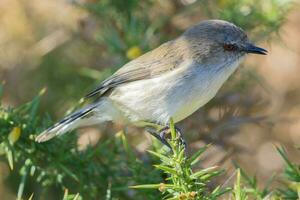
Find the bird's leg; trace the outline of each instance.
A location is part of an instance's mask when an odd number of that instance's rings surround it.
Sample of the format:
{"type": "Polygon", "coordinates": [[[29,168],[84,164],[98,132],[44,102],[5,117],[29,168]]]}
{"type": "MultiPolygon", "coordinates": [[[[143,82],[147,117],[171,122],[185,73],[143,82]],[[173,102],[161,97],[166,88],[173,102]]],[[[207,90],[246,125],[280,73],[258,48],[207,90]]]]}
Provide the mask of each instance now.
{"type": "Polygon", "coordinates": [[[161,137],[161,131],[158,135],[156,131],[150,128],[146,128],[147,132],[148,132],[157,139],[163,144],[167,146],[168,148],[172,150],[171,146],[168,142],[165,137],[161,137]]]}
{"type": "MultiPolygon", "coordinates": [[[[180,144],[182,144],[186,150],[186,143],[183,137],[182,131],[177,127],[175,125],[175,129],[176,133],[178,136],[180,144]]],[[[159,135],[161,139],[162,137],[166,142],[166,135],[171,133],[169,132],[171,131],[169,126],[167,126],[163,128],[159,131],[159,135]]]]}
{"type": "Polygon", "coordinates": [[[175,126],[175,130],[178,135],[179,138],[179,142],[183,145],[185,150],[187,149],[187,146],[185,140],[184,140],[182,132],[179,128],[175,126]]]}
{"type": "MultiPolygon", "coordinates": [[[[158,131],[151,127],[146,127],[147,132],[148,132],[157,139],[163,144],[170,148],[172,150],[171,146],[167,140],[168,135],[170,135],[170,128],[169,126],[165,126],[158,131]]],[[[183,145],[184,147],[185,150],[186,148],[186,143],[183,137],[183,135],[181,131],[178,127],[175,126],[175,130],[179,140],[179,143],[183,145]]]]}

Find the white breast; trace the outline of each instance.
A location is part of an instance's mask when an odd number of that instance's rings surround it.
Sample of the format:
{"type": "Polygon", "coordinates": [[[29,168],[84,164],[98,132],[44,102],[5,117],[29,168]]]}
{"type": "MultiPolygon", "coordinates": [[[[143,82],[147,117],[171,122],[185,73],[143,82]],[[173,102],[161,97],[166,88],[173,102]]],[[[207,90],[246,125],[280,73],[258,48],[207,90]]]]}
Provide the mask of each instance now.
{"type": "Polygon", "coordinates": [[[178,68],[159,77],[151,79],[137,81],[120,86],[113,91],[109,98],[112,99],[117,108],[131,121],[147,121],[156,122],[164,124],[168,123],[171,116],[175,122],[180,121],[190,115],[213,98],[218,90],[237,67],[238,61],[231,66],[222,68],[216,67],[200,66],[191,61],[186,61],[178,68]]]}
{"type": "Polygon", "coordinates": [[[223,67],[217,67],[209,66],[211,67],[201,66],[195,66],[193,74],[194,75],[185,80],[181,88],[177,90],[179,92],[174,92],[173,99],[180,99],[181,95],[182,100],[178,102],[177,109],[172,116],[175,122],[181,121],[193,113],[212,99],[216,94],[223,84],[228,78],[235,70],[238,66],[239,62],[234,62],[231,66],[223,67]]]}

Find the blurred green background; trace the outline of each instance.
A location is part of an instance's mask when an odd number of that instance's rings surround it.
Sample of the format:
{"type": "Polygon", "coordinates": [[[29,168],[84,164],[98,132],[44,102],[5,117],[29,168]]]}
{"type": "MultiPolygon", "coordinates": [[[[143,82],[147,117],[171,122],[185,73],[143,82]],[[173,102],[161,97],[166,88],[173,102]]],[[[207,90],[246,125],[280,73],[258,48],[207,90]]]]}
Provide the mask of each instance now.
{"type": "Polygon", "coordinates": [[[15,199],[20,191],[25,200],[34,192],[36,199],[62,199],[65,187],[75,194],[79,192],[83,199],[103,199],[109,190],[115,199],[158,199],[158,192],[128,190],[127,186],[147,182],[159,182],[165,177],[151,167],[156,160],[147,155],[146,149],[161,148],[144,130],[133,127],[127,127],[125,132],[136,158],[128,157],[127,149],[123,147],[123,134],[119,132],[123,128],[118,124],[107,124],[100,127],[91,127],[78,130],[76,134],[67,135],[53,142],[37,145],[28,139],[79,105],[79,100],[99,83],[127,62],[171,39],[178,37],[187,27],[206,19],[225,19],[242,27],[248,34],[251,40],[266,48],[270,52],[268,56],[248,56],[246,60],[220,91],[214,100],[178,125],[184,130],[189,152],[193,152],[206,143],[213,143],[212,147],[205,153],[201,168],[216,164],[225,168],[228,176],[235,169],[230,161],[234,160],[250,174],[256,174],[260,184],[273,174],[281,171],[284,165],[273,145],[279,144],[285,147],[294,162],[300,161],[297,149],[300,142],[300,84],[299,80],[300,68],[300,8],[297,1],[285,0],[156,0],[80,0],[76,1],[44,0],[0,0],[0,73],[2,100],[2,109],[25,105],[16,111],[1,111],[0,117],[4,119],[0,124],[1,142],[13,131],[16,135],[19,127],[21,136],[10,146],[14,162],[14,170],[10,169],[5,156],[0,159],[0,199],[15,199]],[[29,176],[29,171],[35,171],[33,175],[29,176]],[[25,188],[20,184],[26,182],[25,188]],[[33,100],[32,104],[24,104],[33,100]]]}

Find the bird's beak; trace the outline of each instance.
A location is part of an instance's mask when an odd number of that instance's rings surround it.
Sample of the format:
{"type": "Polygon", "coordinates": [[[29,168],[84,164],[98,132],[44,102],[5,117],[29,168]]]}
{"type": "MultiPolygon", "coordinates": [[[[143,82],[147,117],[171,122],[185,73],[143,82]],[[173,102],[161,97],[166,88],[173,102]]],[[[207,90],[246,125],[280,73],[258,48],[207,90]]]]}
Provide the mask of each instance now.
{"type": "Polygon", "coordinates": [[[263,55],[267,55],[268,51],[262,48],[256,46],[250,43],[248,43],[243,47],[242,51],[247,52],[245,53],[250,53],[263,55]]]}

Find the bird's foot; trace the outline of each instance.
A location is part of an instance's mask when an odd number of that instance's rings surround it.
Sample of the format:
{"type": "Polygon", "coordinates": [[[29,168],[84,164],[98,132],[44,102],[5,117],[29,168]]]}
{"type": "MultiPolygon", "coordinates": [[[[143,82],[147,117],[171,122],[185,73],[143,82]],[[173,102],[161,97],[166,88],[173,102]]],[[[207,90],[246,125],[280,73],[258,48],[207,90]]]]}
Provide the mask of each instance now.
{"type": "Polygon", "coordinates": [[[161,136],[160,132],[159,134],[156,133],[158,132],[150,128],[146,128],[147,132],[148,132],[157,139],[163,144],[167,146],[171,151],[172,149],[172,147],[171,146],[165,137],[161,137],[161,136]]]}
{"type": "MultiPolygon", "coordinates": [[[[186,151],[186,143],[183,137],[182,131],[177,127],[175,125],[176,136],[177,134],[178,139],[180,144],[183,145],[183,146],[186,151]]],[[[171,130],[169,126],[165,126],[167,127],[162,128],[159,133],[160,137],[161,138],[165,138],[166,141],[167,135],[169,135],[170,137],[171,133],[171,130]]]]}
{"type": "MultiPolygon", "coordinates": [[[[171,130],[169,126],[166,126],[158,131],[158,132],[150,128],[146,129],[150,134],[156,138],[162,143],[168,147],[172,150],[172,148],[168,140],[170,140],[171,130]]],[[[179,128],[175,127],[176,135],[177,133],[178,139],[180,144],[183,145],[183,146],[186,151],[186,143],[183,137],[181,130],[179,128]]]]}

